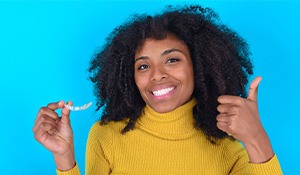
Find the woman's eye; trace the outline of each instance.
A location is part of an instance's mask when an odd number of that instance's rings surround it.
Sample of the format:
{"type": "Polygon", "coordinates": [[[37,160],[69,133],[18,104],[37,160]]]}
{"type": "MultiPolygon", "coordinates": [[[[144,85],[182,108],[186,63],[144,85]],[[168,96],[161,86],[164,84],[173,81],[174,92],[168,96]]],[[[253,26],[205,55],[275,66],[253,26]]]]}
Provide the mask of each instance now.
{"type": "Polygon", "coordinates": [[[172,59],[168,59],[167,62],[168,63],[172,63],[180,61],[178,58],[170,58],[172,59]]]}
{"type": "Polygon", "coordinates": [[[146,65],[142,65],[138,67],[138,70],[144,70],[148,68],[150,66],[146,65]]]}

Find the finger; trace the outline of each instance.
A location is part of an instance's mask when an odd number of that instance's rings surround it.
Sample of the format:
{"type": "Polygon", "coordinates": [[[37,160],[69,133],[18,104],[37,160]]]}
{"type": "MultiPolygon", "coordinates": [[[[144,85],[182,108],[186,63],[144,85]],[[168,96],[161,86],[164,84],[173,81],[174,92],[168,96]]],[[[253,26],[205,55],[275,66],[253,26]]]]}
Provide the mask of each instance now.
{"type": "Polygon", "coordinates": [[[58,118],[58,114],[52,110],[47,107],[41,107],[35,120],[35,124],[37,120],[42,116],[47,116],[55,120],[59,119],[58,118]]]}
{"type": "Polygon", "coordinates": [[[42,143],[43,137],[47,136],[48,132],[47,134],[47,131],[45,131],[40,127],[35,131],[34,132],[34,137],[38,142],[42,143]]]}
{"type": "Polygon", "coordinates": [[[217,110],[218,112],[223,113],[227,113],[229,107],[230,106],[226,104],[224,105],[223,103],[222,105],[218,105],[217,110]]]}
{"type": "Polygon", "coordinates": [[[47,106],[48,108],[54,111],[55,110],[63,107],[64,103],[64,102],[62,99],[61,101],[52,103],[49,103],[47,106]]]}
{"type": "Polygon", "coordinates": [[[230,119],[228,115],[226,114],[219,114],[218,116],[217,114],[216,120],[219,122],[228,123],[230,119]]]}
{"type": "Polygon", "coordinates": [[[224,132],[226,132],[228,130],[228,126],[227,123],[221,122],[217,122],[217,127],[224,132]]]}
{"type": "Polygon", "coordinates": [[[42,124],[43,123],[49,123],[55,125],[56,125],[57,121],[58,120],[55,120],[47,116],[44,116],[40,117],[37,121],[34,126],[37,126],[42,124]]]}
{"type": "Polygon", "coordinates": [[[217,100],[220,104],[240,104],[243,99],[244,98],[242,98],[238,96],[226,95],[221,95],[223,96],[219,96],[217,100]]]}
{"type": "MultiPolygon", "coordinates": [[[[70,124],[70,110],[68,108],[64,107],[63,106],[61,117],[62,115],[61,122],[65,124],[70,124]]],[[[72,106],[72,101],[70,101],[66,103],[69,105],[72,106]]]]}
{"type": "Polygon", "coordinates": [[[50,124],[54,126],[55,128],[56,124],[56,121],[58,120],[55,120],[47,116],[43,115],[44,116],[40,116],[39,119],[37,119],[35,124],[33,128],[33,132],[37,131],[44,123],[50,124]]]}
{"type": "Polygon", "coordinates": [[[218,111],[222,114],[227,114],[227,116],[232,115],[234,115],[238,113],[239,111],[238,106],[229,104],[221,104],[223,105],[219,105],[217,108],[217,112],[218,111]]]}
{"type": "Polygon", "coordinates": [[[255,102],[257,101],[258,87],[259,84],[262,79],[262,78],[263,77],[259,76],[257,77],[251,82],[248,95],[248,99],[252,101],[256,101],[255,102]]]}
{"type": "Polygon", "coordinates": [[[227,123],[221,122],[217,122],[217,127],[224,132],[225,132],[230,136],[232,136],[232,133],[230,132],[230,128],[229,128],[227,123]]]}
{"type": "Polygon", "coordinates": [[[42,123],[38,125],[35,125],[34,129],[33,127],[34,137],[34,138],[41,143],[42,143],[45,138],[49,135],[50,132],[51,134],[51,130],[54,130],[54,127],[47,123],[42,123]]]}
{"type": "Polygon", "coordinates": [[[41,129],[46,132],[51,133],[49,134],[53,133],[53,132],[56,128],[53,124],[49,123],[44,123],[40,125],[41,129]]]}

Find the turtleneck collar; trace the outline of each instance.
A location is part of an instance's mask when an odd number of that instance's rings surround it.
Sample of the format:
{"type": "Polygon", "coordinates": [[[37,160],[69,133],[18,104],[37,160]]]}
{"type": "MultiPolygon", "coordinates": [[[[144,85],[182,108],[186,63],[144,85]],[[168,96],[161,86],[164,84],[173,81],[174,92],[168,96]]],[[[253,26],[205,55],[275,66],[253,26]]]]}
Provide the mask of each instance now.
{"type": "Polygon", "coordinates": [[[164,139],[173,140],[178,140],[188,138],[196,133],[195,124],[193,116],[193,107],[198,103],[194,97],[193,99],[181,106],[172,111],[165,113],[159,113],[155,111],[147,105],[144,108],[141,116],[137,122],[137,127],[153,135],[164,139]]]}

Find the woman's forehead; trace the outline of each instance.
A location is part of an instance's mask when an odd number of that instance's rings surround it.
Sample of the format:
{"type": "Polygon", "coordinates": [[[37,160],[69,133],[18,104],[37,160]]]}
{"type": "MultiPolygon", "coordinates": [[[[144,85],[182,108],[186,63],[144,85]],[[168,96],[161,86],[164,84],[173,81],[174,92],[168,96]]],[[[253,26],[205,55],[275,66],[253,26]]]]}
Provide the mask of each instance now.
{"type": "Polygon", "coordinates": [[[156,47],[160,44],[164,42],[165,43],[172,45],[178,45],[178,44],[188,48],[184,41],[180,40],[176,35],[171,33],[167,33],[166,37],[161,39],[151,38],[147,38],[143,40],[136,50],[135,54],[139,54],[144,48],[146,45],[151,48],[152,47],[156,47]]]}

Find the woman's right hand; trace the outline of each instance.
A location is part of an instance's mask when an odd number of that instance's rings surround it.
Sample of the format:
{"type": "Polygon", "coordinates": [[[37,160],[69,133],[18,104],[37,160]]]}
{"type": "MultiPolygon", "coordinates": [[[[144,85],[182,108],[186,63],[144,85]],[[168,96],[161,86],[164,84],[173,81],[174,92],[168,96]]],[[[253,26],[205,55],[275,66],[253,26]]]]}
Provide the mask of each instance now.
{"type": "MultiPolygon", "coordinates": [[[[58,101],[60,102],[50,103],[45,107],[41,107],[37,115],[33,129],[35,139],[51,152],[53,154],[57,169],[63,171],[69,170],[75,166],[74,146],[73,139],[73,134],[72,129],[70,123],[70,110],[64,107],[64,101],[58,101]],[[61,117],[54,111],[61,108],[61,117]]],[[[67,104],[72,105],[72,101],[67,104]]]]}

